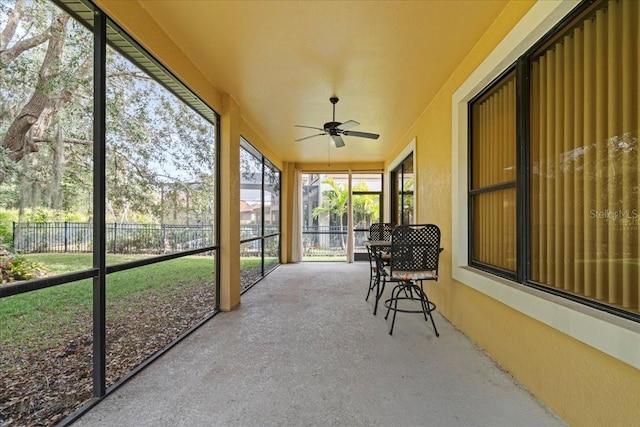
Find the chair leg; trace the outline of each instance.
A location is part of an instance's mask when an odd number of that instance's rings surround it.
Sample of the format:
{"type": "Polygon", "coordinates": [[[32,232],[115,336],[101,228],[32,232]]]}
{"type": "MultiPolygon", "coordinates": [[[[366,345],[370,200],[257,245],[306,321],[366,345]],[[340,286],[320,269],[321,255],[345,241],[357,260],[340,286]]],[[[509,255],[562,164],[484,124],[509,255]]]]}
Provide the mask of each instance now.
{"type": "Polygon", "coordinates": [[[421,298],[423,305],[423,310],[425,313],[425,320],[427,320],[428,322],[427,315],[431,321],[436,337],[439,337],[439,333],[436,327],[432,314],[433,309],[431,308],[431,304],[426,294],[423,289],[422,282],[419,289],[417,288],[421,294],[421,298]]]}
{"type": "Polygon", "coordinates": [[[370,278],[368,290],[365,300],[367,302],[371,292],[376,285],[375,281],[379,279],[379,271],[377,263],[377,259],[375,257],[374,253],[368,248],[369,261],[370,265],[370,278]]]}
{"type": "Polygon", "coordinates": [[[395,300],[392,293],[392,301],[390,302],[387,314],[388,315],[391,308],[391,303],[395,303],[394,306],[394,312],[390,329],[389,334],[392,335],[395,323],[396,316],[398,311],[397,307],[401,292],[404,291],[406,296],[407,288],[411,289],[412,282],[402,282],[396,287],[398,290],[395,295],[395,300]]]}
{"type": "Polygon", "coordinates": [[[419,295],[423,313],[424,317],[427,322],[429,321],[428,316],[430,312],[428,303],[426,299],[426,295],[422,289],[421,287],[416,286],[416,293],[419,295]]]}
{"type": "MultiPolygon", "coordinates": [[[[430,309],[429,308],[428,314],[432,324],[436,336],[439,337],[439,333],[437,329],[431,312],[433,311],[430,309]]],[[[428,307],[430,303],[425,293],[426,303],[428,307]]]]}
{"type": "MultiPolygon", "coordinates": [[[[400,291],[398,291],[395,300],[391,301],[395,303],[394,308],[394,312],[391,325],[390,328],[389,335],[392,335],[394,327],[396,317],[397,313],[397,308],[399,297],[400,291]]],[[[400,287],[404,287],[404,285],[397,285],[400,287]]],[[[388,306],[391,306],[391,302],[390,305],[388,306]]]]}
{"type": "Polygon", "coordinates": [[[376,296],[375,294],[376,299],[374,304],[374,308],[373,315],[376,315],[379,301],[383,293],[385,288],[386,280],[380,280],[380,278],[379,277],[377,283],[376,296]]]}
{"type": "MultiPolygon", "coordinates": [[[[412,299],[414,299],[413,290],[413,286],[409,286],[407,287],[408,289],[408,297],[412,299]]],[[[405,295],[406,293],[406,288],[405,290],[405,295]]]]}
{"type": "Polygon", "coordinates": [[[368,301],[371,291],[373,288],[375,279],[377,276],[377,270],[374,266],[374,265],[371,253],[369,253],[370,273],[370,278],[367,295],[364,301],[368,301]]]}
{"type": "MultiPolygon", "coordinates": [[[[385,320],[387,319],[389,314],[391,310],[391,306],[394,301],[397,301],[398,296],[401,291],[401,283],[393,288],[389,301],[389,305],[387,308],[387,312],[385,316],[385,320]]],[[[397,303],[396,306],[397,308],[397,303]]]]}
{"type": "Polygon", "coordinates": [[[375,281],[373,267],[371,267],[370,270],[370,280],[367,295],[365,299],[367,302],[374,284],[374,279],[375,281]]]}

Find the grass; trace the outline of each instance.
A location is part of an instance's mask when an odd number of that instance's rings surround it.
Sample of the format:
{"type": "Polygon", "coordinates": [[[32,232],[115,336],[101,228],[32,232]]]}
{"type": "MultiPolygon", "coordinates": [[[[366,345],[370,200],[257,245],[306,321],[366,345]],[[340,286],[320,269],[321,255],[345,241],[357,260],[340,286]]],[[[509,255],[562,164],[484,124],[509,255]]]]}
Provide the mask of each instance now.
{"type": "MultiPolygon", "coordinates": [[[[48,268],[54,273],[59,274],[88,269],[92,267],[92,255],[85,253],[51,253],[47,254],[29,254],[24,256],[32,261],[44,264],[48,268]]],[[[127,254],[126,255],[118,254],[107,254],[106,261],[107,265],[117,264],[137,260],[145,257],[144,256],[127,254]]]]}
{"type": "MultiPolygon", "coordinates": [[[[262,261],[260,257],[241,257],[240,259],[241,267],[240,265],[241,270],[243,269],[260,268],[262,264],[262,261]]],[[[265,256],[265,265],[271,265],[279,262],[277,257],[269,257],[265,256]]]]}
{"type": "MultiPolygon", "coordinates": [[[[6,350],[26,350],[42,348],[62,340],[65,334],[76,332],[90,332],[92,327],[92,280],[88,279],[0,299],[0,347],[6,350]]],[[[144,304],[146,296],[153,294],[166,297],[170,297],[179,293],[184,286],[191,286],[215,282],[213,258],[208,257],[191,256],[114,273],[107,276],[107,309],[126,303],[129,307],[144,304]]],[[[91,254],[36,254],[28,257],[39,262],[53,272],[58,274],[90,268],[92,262],[91,254]]],[[[140,258],[128,255],[110,255],[107,259],[108,265],[140,258]]]]}
{"type": "MultiPolygon", "coordinates": [[[[91,333],[93,296],[92,280],[88,279],[0,299],[0,348],[17,351],[39,349],[61,342],[68,333],[91,333]]],[[[107,275],[106,290],[107,313],[113,320],[118,318],[122,306],[132,309],[143,306],[151,295],[168,298],[178,295],[187,287],[215,282],[214,263],[212,257],[190,256],[183,258],[152,264],[107,275]]],[[[53,273],[60,274],[92,268],[92,254],[33,254],[26,257],[43,265],[53,273]]],[[[141,255],[116,255],[108,254],[107,265],[111,265],[140,259],[141,255]]],[[[241,269],[255,269],[261,267],[261,259],[253,257],[241,258],[241,269]]],[[[277,258],[266,258],[265,263],[270,264],[277,262],[277,258]]]]}
{"type": "MultiPolygon", "coordinates": [[[[92,321],[93,288],[91,278],[53,287],[0,299],[0,348],[8,352],[15,352],[39,349],[62,342],[68,334],[91,333],[92,321]]],[[[107,275],[106,288],[107,315],[114,321],[123,313],[122,307],[129,309],[142,308],[151,295],[167,299],[180,294],[187,287],[213,283],[215,279],[213,257],[190,256],[122,271],[107,275]]],[[[26,257],[43,265],[54,274],[61,274],[92,268],[92,254],[33,254],[26,257]]],[[[141,255],[121,255],[107,254],[107,266],[139,259],[141,255]]],[[[242,257],[241,270],[260,269],[262,259],[254,257],[242,257]]],[[[265,258],[265,263],[269,265],[277,262],[277,258],[265,258]]]]}

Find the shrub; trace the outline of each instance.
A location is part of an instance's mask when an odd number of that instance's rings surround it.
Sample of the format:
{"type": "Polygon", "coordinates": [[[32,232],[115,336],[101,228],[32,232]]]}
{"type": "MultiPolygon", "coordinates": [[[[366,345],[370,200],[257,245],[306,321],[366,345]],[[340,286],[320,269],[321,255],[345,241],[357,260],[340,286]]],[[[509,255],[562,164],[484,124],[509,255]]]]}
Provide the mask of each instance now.
{"type": "Polygon", "coordinates": [[[22,280],[28,280],[44,276],[47,272],[46,268],[42,265],[38,263],[21,256],[11,254],[5,250],[0,249],[0,283],[7,283],[22,280]]]}
{"type": "Polygon", "coordinates": [[[151,226],[150,228],[130,229],[125,228],[118,231],[115,244],[114,246],[113,236],[109,234],[107,240],[107,251],[118,253],[161,253],[163,248],[162,231],[158,228],[151,226]]]}
{"type": "Polygon", "coordinates": [[[9,210],[0,210],[0,217],[4,211],[14,217],[10,221],[33,222],[37,223],[56,222],[84,222],[91,219],[90,213],[83,214],[76,211],[67,211],[40,207],[33,211],[28,211],[24,213],[23,217],[19,220],[17,213],[9,210]]]}
{"type": "Polygon", "coordinates": [[[13,222],[17,220],[17,212],[9,211],[11,210],[0,209],[0,248],[7,249],[11,248],[13,245],[13,222]]]}
{"type": "Polygon", "coordinates": [[[0,215],[0,248],[8,249],[13,246],[13,240],[12,223],[3,221],[2,217],[0,215]]]}

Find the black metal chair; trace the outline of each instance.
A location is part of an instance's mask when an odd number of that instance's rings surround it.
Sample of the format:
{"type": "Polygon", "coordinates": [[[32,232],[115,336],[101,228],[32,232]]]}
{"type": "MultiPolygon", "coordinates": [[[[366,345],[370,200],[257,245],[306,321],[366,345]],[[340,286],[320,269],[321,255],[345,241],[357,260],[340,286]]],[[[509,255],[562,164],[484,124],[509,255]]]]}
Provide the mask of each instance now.
{"type": "Polygon", "coordinates": [[[391,223],[374,223],[369,227],[369,232],[368,239],[376,241],[389,240],[391,239],[391,235],[394,227],[391,223]]]}
{"type": "MultiPolygon", "coordinates": [[[[376,291],[376,305],[374,308],[374,315],[377,313],[377,304],[378,296],[380,293],[380,274],[385,263],[388,263],[390,256],[388,252],[383,251],[367,246],[370,265],[370,279],[367,296],[365,300],[368,301],[371,291],[375,289],[376,291]]],[[[390,241],[393,228],[392,223],[374,223],[369,227],[368,241],[390,241]]]]}
{"type": "Polygon", "coordinates": [[[442,250],[440,246],[441,234],[439,227],[433,224],[399,225],[393,231],[391,240],[390,261],[389,265],[385,266],[384,281],[392,281],[398,284],[393,288],[390,298],[384,302],[387,309],[386,320],[392,310],[393,316],[389,333],[392,335],[397,312],[422,313],[427,321],[431,320],[436,336],[439,336],[432,314],[436,307],[428,298],[423,286],[423,281],[428,280],[438,281],[438,273],[439,257],[442,250]],[[420,309],[408,308],[403,304],[398,308],[398,302],[406,300],[419,301],[420,309]]]}

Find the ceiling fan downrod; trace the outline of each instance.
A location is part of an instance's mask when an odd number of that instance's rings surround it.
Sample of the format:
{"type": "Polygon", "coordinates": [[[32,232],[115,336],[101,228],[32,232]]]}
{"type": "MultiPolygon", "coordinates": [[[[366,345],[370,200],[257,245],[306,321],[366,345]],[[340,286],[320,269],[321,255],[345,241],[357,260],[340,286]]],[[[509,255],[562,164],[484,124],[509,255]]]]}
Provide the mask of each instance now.
{"type": "Polygon", "coordinates": [[[334,133],[328,132],[332,135],[336,135],[338,134],[335,128],[341,124],[342,123],[336,122],[335,115],[335,107],[336,103],[340,100],[336,97],[332,97],[331,96],[330,101],[333,105],[333,117],[332,122],[329,122],[324,124],[324,130],[331,129],[334,133]]]}

